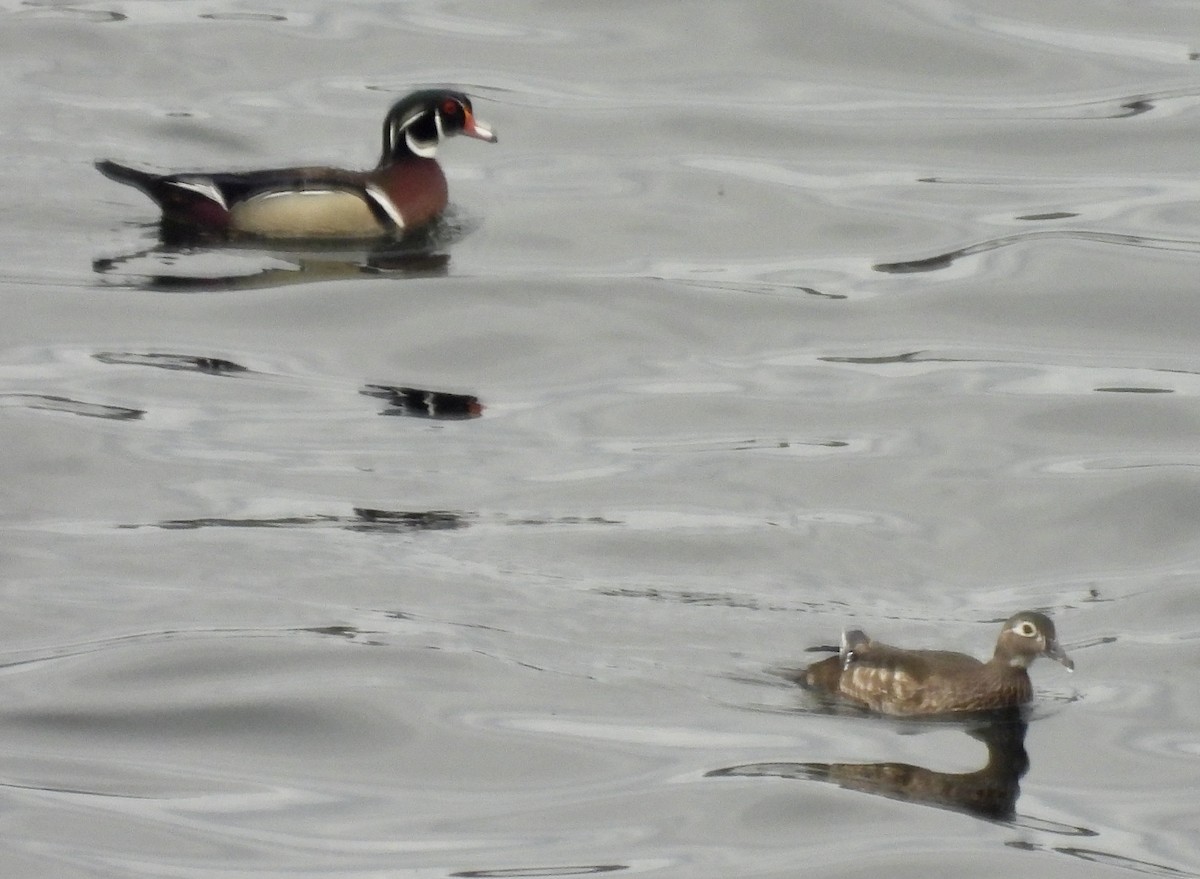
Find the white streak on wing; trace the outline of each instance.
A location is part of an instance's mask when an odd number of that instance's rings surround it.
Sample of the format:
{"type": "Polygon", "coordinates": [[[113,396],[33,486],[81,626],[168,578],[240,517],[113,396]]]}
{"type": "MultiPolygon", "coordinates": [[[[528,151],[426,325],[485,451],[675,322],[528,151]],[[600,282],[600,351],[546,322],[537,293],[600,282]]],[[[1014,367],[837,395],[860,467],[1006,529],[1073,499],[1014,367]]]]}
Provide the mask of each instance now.
{"type": "Polygon", "coordinates": [[[214,183],[202,179],[198,180],[190,180],[182,179],[170,181],[170,185],[189,191],[195,192],[215,202],[227,211],[228,206],[222,192],[214,183]]]}
{"type": "Polygon", "coordinates": [[[405,229],[405,221],[397,206],[382,189],[372,182],[365,186],[367,195],[385,211],[399,231],[405,229]]]}

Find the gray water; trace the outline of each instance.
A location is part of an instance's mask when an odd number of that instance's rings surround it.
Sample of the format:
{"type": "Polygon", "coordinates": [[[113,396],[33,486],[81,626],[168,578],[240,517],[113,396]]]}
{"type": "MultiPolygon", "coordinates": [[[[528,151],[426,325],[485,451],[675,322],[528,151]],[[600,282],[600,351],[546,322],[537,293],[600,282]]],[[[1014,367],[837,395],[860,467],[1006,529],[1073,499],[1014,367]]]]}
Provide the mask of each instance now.
{"type": "Polygon", "coordinates": [[[6,877],[489,876],[836,877],[1200,875],[1200,470],[1200,187],[1196,186],[1200,9],[1181,2],[596,3],[26,2],[0,4],[0,437],[0,874],[6,877]],[[442,152],[454,203],[430,259],[379,266],[370,255],[162,247],[147,199],[98,175],[91,162],[105,157],[167,169],[263,167],[295,161],[371,165],[385,108],[408,89],[442,81],[466,88],[500,143],[452,140],[442,152]],[[817,764],[899,762],[953,777],[981,768],[986,748],[959,729],[823,714],[777,674],[850,624],[893,642],[988,653],[1002,619],[1024,607],[1049,611],[1078,671],[1039,662],[1020,795],[1002,817],[834,782],[817,764]],[[433,419],[376,385],[453,394],[433,419]]]}

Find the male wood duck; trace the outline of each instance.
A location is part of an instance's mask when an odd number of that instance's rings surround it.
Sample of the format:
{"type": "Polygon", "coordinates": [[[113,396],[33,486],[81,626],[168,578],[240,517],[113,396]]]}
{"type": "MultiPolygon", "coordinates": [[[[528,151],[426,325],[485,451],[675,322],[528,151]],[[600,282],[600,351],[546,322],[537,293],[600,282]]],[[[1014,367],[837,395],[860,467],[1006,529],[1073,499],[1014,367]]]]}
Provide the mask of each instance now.
{"type": "Polygon", "coordinates": [[[497,138],[487,125],[475,117],[470,99],[460,92],[442,89],[416,91],[392,105],[383,125],[383,151],[378,165],[370,171],[352,171],[326,167],[299,167],[243,172],[152,174],[105,160],[95,165],[107,177],[142,190],[162,208],[164,226],[194,233],[286,239],[365,239],[399,235],[431,222],[446,207],[448,195],[446,179],[434,156],[442,138],[460,134],[494,143],[497,138]]]}
{"type": "Polygon", "coordinates": [[[859,629],[844,632],[839,654],[811,665],[793,678],[805,688],[842,699],[877,712],[893,715],[933,715],[960,712],[990,711],[1023,705],[1032,699],[1032,685],[1026,668],[1039,656],[1048,656],[1073,671],[1074,664],[1057,642],[1053,622],[1041,612],[1022,611],[1004,622],[992,658],[985,663],[959,652],[901,649],[874,641],[859,629]]]}

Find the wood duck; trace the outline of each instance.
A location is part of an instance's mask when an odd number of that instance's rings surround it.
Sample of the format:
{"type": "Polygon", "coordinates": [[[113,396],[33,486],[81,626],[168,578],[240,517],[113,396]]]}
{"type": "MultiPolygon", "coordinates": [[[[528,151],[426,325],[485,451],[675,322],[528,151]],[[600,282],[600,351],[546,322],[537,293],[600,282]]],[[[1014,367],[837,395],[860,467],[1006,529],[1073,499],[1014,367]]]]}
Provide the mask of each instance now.
{"type": "Polygon", "coordinates": [[[813,664],[797,673],[793,679],[805,688],[854,703],[870,710],[892,715],[933,715],[960,712],[990,711],[1023,705],[1032,699],[1032,685],[1026,668],[1039,656],[1048,656],[1073,671],[1074,664],[1057,642],[1054,624],[1046,615],[1024,610],[1004,622],[992,658],[985,663],[960,652],[900,649],[873,640],[860,630],[845,631],[838,654],[813,664]]]}
{"type": "Polygon", "coordinates": [[[429,223],[446,208],[448,193],[445,175],[434,157],[442,138],[460,134],[494,143],[497,138],[489,127],[475,117],[470,99],[460,92],[442,89],[416,91],[395,103],[384,120],[382,154],[378,165],[370,171],[354,171],[325,167],[299,167],[243,172],[153,174],[104,160],[95,165],[106,177],[141,189],[162,208],[164,227],[200,234],[297,239],[365,239],[399,235],[429,223]]]}

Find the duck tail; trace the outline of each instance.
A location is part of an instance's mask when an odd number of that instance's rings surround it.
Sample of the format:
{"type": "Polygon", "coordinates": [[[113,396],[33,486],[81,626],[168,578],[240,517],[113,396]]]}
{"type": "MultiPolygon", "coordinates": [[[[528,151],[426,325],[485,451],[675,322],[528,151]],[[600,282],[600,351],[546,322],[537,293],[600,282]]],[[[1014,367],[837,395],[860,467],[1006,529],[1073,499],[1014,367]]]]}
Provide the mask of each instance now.
{"type": "Polygon", "coordinates": [[[126,166],[110,160],[97,160],[95,164],[96,169],[105,176],[119,183],[134,186],[157,200],[155,183],[161,178],[157,175],[126,166]]]}

